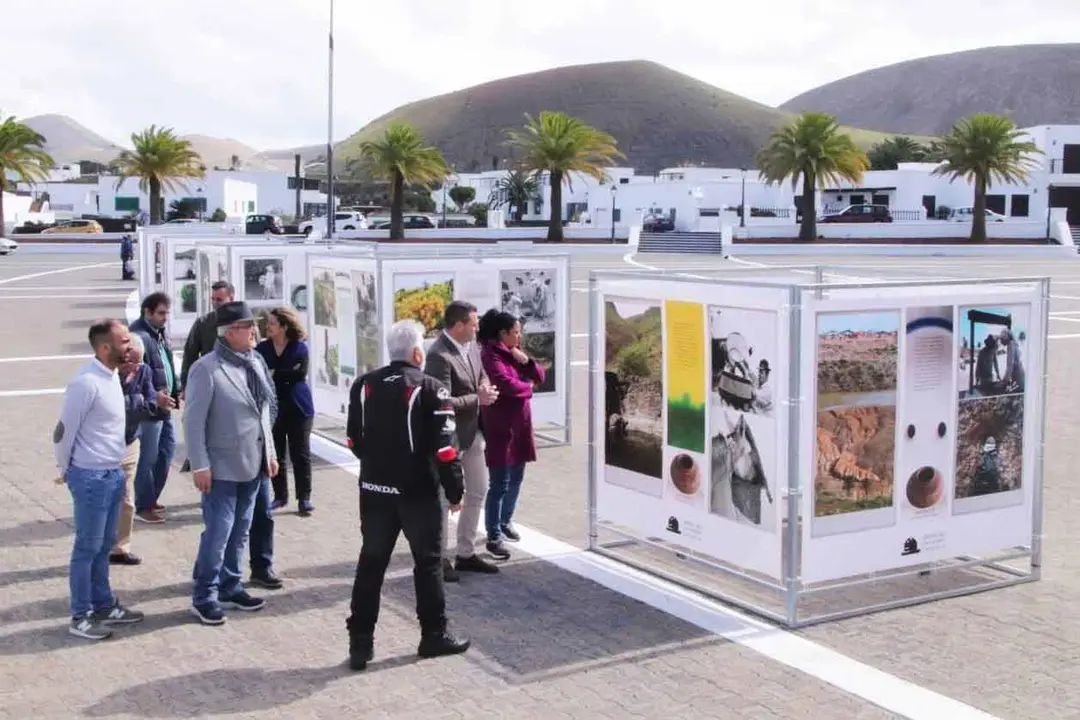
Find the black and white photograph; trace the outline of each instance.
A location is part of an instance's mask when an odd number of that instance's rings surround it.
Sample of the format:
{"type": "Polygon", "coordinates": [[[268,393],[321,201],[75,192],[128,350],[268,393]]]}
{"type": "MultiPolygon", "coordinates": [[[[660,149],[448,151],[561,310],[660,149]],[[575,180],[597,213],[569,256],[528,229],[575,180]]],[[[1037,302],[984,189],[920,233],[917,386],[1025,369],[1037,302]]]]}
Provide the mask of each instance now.
{"type": "Polygon", "coordinates": [[[773,385],[777,339],[776,314],[768,312],[708,306],[711,344],[711,394],[714,401],[738,411],[772,418],[774,410],[773,385]]]}
{"type": "Polygon", "coordinates": [[[250,303],[267,302],[281,302],[284,298],[285,279],[283,269],[283,260],[278,258],[244,258],[243,263],[244,295],[245,300],[250,303]]]}
{"type": "Polygon", "coordinates": [[[192,248],[190,249],[177,252],[174,257],[174,279],[188,281],[196,279],[196,249],[192,248]]]}
{"type": "Polygon", "coordinates": [[[712,306],[708,306],[709,356],[710,482],[709,512],[737,523],[753,525],[762,530],[774,532],[776,528],[776,503],[770,484],[770,468],[774,467],[776,439],[774,380],[778,340],[777,315],[771,312],[712,306]]]}
{"type": "Polygon", "coordinates": [[[500,273],[502,309],[521,320],[523,334],[527,335],[537,333],[556,332],[556,316],[558,299],[556,295],[556,269],[528,269],[526,270],[504,270],[500,273]]]}

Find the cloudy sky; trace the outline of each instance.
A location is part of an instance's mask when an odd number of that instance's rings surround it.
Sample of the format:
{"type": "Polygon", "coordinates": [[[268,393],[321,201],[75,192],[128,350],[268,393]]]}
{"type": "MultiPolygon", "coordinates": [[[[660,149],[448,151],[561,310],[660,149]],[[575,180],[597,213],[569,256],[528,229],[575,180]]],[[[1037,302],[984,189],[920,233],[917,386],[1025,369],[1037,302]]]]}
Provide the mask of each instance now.
{"type": "MultiPolygon", "coordinates": [[[[511,75],[563,65],[629,59],[649,59],[761,102],[776,105],[807,89],[859,71],[915,57],[994,45],[1080,40],[1079,0],[830,0],[761,0],[749,3],[694,0],[545,0],[533,4],[500,0],[385,0],[380,3],[337,0],[335,23],[336,64],[335,137],[344,138],[370,120],[406,102],[511,75]]],[[[3,12],[5,64],[0,89],[0,112],[22,116],[60,112],[117,142],[150,123],[174,127],[178,131],[239,139],[259,150],[325,142],[328,0],[5,0],[3,12]]]]}

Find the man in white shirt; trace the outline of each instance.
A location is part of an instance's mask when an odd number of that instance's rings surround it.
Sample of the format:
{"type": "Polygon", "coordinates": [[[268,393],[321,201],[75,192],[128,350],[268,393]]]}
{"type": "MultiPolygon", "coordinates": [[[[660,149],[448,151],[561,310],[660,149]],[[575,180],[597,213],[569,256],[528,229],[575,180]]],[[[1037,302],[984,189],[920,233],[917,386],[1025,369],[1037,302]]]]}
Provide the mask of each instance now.
{"type": "Polygon", "coordinates": [[[122,465],[126,450],[126,413],[125,402],[117,370],[126,361],[130,344],[130,332],[119,320],[106,319],[94,323],[87,334],[95,357],[68,383],[60,418],[53,433],[55,459],[73,498],[75,535],[69,573],[72,619],[68,631],[73,635],[92,640],[106,639],[113,633],[107,626],[137,623],[143,619],[143,613],[123,607],[112,594],[109,579],[109,555],[115,541],[121,501],[125,492],[125,480],[122,465]]]}

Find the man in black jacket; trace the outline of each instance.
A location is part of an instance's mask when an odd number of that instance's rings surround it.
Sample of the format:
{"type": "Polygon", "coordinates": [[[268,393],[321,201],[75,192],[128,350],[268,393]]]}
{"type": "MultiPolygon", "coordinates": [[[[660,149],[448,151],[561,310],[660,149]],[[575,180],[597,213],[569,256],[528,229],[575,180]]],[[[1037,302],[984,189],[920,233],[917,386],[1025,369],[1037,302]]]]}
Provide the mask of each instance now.
{"type": "Polygon", "coordinates": [[[158,502],[167,480],[176,445],[176,434],[171,412],[178,407],[180,385],[176,376],[173,354],[166,328],[172,301],[164,292],[155,292],[148,295],[141,304],[142,316],[130,325],[130,331],[141,337],[145,351],[144,361],[151,369],[157,404],[161,414],[160,418],[143,421],[140,433],[140,455],[136,473],[135,488],[136,520],[149,523],[164,523],[164,507],[158,502]]]}
{"type": "MultiPolygon", "coordinates": [[[[216,345],[218,340],[216,318],[217,309],[222,305],[234,301],[234,287],[227,281],[220,280],[212,283],[210,300],[212,308],[207,314],[195,320],[185,341],[183,352],[180,383],[181,391],[181,399],[183,399],[183,388],[186,387],[188,373],[196,360],[212,351],[216,345]]],[[[190,462],[185,460],[180,472],[190,472],[190,462]]]]}
{"type": "Polygon", "coordinates": [[[417,322],[405,320],[392,325],[386,339],[391,364],[367,374],[351,387],[347,426],[348,445],[360,462],[360,512],[362,543],[351,600],[351,615],[347,622],[350,639],[350,667],[362,671],[373,658],[373,635],[378,616],[382,583],[399,533],[404,532],[415,562],[414,576],[417,611],[422,633],[417,653],[424,658],[463,653],[471,643],[447,632],[442,567],[442,510],[439,493],[440,484],[452,512],[460,510],[464,486],[450,391],[420,369],[424,366],[423,329],[417,322]]]}

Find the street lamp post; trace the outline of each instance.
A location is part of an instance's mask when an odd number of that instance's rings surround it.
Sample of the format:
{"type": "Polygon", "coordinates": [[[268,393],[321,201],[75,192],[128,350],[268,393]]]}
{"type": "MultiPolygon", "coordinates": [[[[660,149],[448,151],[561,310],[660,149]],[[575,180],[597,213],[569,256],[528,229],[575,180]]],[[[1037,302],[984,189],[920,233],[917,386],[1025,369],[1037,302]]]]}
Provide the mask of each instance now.
{"type": "Polygon", "coordinates": [[[328,203],[327,214],[327,238],[332,239],[335,228],[334,185],[333,148],[333,125],[334,113],[333,109],[334,89],[334,41],[333,37],[334,21],[334,0],[329,1],[328,70],[328,128],[326,161],[327,177],[327,199],[328,203]]]}
{"type": "Polygon", "coordinates": [[[740,228],[745,228],[746,224],[747,209],[746,206],[746,182],[747,168],[741,168],[741,190],[740,213],[740,228]]]}
{"type": "Polygon", "coordinates": [[[204,209],[203,208],[203,188],[199,186],[196,190],[198,206],[199,217],[199,221],[202,222],[204,209]]]}
{"type": "Polygon", "coordinates": [[[616,217],[615,219],[616,210],[615,206],[617,191],[617,186],[613,183],[610,189],[611,195],[611,217],[610,240],[611,244],[615,244],[615,227],[616,217]]]}

